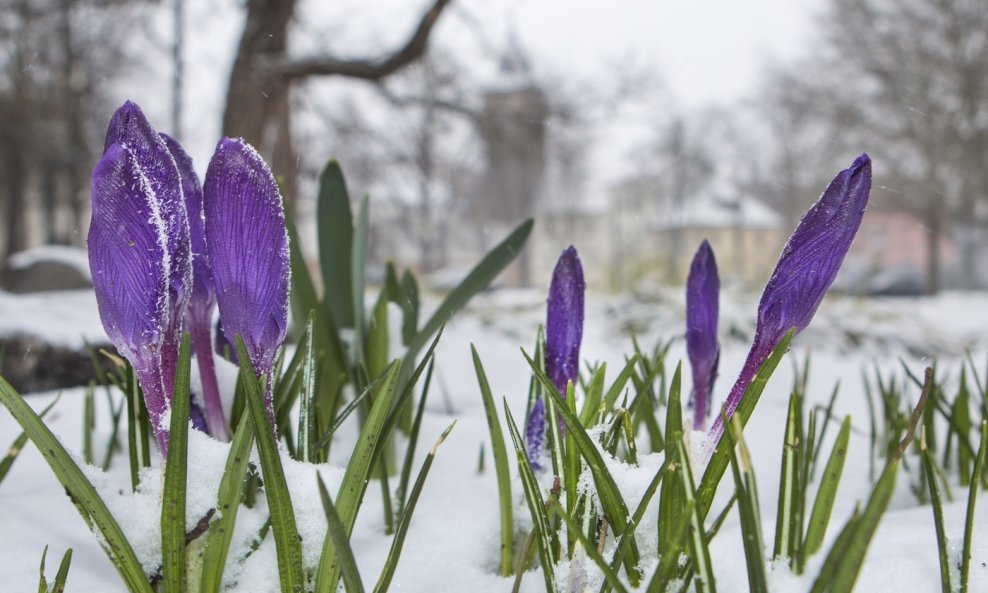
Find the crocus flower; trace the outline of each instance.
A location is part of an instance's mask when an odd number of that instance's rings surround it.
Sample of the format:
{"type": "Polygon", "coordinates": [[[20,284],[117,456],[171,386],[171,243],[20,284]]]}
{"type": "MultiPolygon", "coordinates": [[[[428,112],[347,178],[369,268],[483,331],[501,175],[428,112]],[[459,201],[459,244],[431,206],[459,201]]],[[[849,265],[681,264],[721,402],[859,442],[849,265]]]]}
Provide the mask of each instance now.
{"type": "Polygon", "coordinates": [[[115,144],[125,145],[135,156],[138,166],[148,181],[148,186],[158,204],[168,246],[166,267],[169,275],[167,300],[168,312],[161,350],[165,398],[170,401],[186,309],[192,286],[192,268],[188,218],[183,193],[182,178],[171,152],[136,104],[126,101],[113,115],[108,127],[105,142],[106,149],[115,144]]]}
{"type": "MultiPolygon", "coordinates": [[[[726,414],[729,418],[737,408],[746,389],[761,366],[789,329],[794,328],[798,333],[807,327],[828,289],[834,280],[858,229],[867,204],[871,183],[871,160],[863,153],[849,167],[838,174],[819,199],[804,216],[785,246],[776,267],[765,288],[759,304],[754,341],[740,374],[726,401],[726,414]]],[[[719,416],[711,432],[709,443],[715,444],[724,430],[719,416]]]]}
{"type": "Polygon", "coordinates": [[[206,247],[224,333],[232,344],[238,334],[243,338],[250,359],[258,375],[267,374],[265,403],[272,430],[274,426],[271,376],[277,351],[286,336],[289,281],[290,275],[288,241],[281,198],[275,180],[265,162],[251,146],[241,139],[224,138],[219,143],[207,169],[203,189],[206,247]]]}
{"type": "MultiPolygon", "coordinates": [[[[568,383],[577,381],[579,370],[579,354],[583,330],[585,285],[582,266],[575,248],[570,245],[560,256],[553,272],[547,304],[546,343],[545,357],[546,373],[558,392],[565,398],[568,383]]],[[[544,441],[545,421],[544,403],[540,397],[533,406],[526,431],[528,452],[534,469],[540,469],[539,459],[544,441]]]]}
{"type": "Polygon", "coordinates": [[[693,391],[691,401],[694,411],[694,430],[702,430],[709,411],[710,398],[716,377],[720,351],[717,335],[720,282],[714,253],[707,241],[703,240],[692,261],[686,285],[686,346],[693,377],[693,391]]]}
{"type": "Polygon", "coordinates": [[[134,151],[127,144],[113,143],[106,149],[92,176],[92,217],[87,241],[90,265],[100,316],[108,336],[117,349],[133,366],[143,391],[153,431],[163,455],[167,452],[167,432],[160,422],[168,404],[163,383],[162,352],[169,316],[169,262],[168,241],[160,204],[147,175],[141,167],[134,151]]]}
{"type": "Polygon", "coordinates": [[[200,372],[205,412],[197,410],[204,417],[209,434],[225,440],[230,436],[223,412],[212,354],[211,327],[212,316],[216,301],[212,280],[212,276],[206,253],[202,189],[191,159],[178,142],[164,134],[159,134],[175,161],[180,174],[188,220],[193,282],[186,312],[186,319],[200,372]]]}

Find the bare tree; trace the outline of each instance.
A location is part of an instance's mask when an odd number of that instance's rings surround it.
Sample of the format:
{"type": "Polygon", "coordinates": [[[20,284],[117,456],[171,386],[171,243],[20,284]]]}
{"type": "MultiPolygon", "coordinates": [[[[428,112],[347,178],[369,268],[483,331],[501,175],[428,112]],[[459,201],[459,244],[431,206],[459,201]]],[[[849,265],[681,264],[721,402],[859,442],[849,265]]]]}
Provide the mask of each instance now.
{"type": "MultiPolygon", "coordinates": [[[[960,219],[966,227],[983,226],[988,197],[988,85],[988,11],[983,0],[832,0],[826,23],[828,33],[824,73],[836,106],[842,112],[840,134],[860,138],[881,161],[880,183],[896,188],[895,204],[919,216],[926,228],[927,288],[931,294],[941,289],[941,242],[960,219]]],[[[974,260],[970,245],[963,246],[963,277],[969,284],[974,278],[974,260]]]]}
{"type": "Polygon", "coordinates": [[[451,0],[436,0],[421,18],[416,28],[402,46],[380,57],[361,59],[342,59],[327,55],[294,57],[287,53],[291,22],[297,5],[296,0],[248,0],[246,21],[231,73],[223,121],[224,134],[245,138],[270,157],[275,174],[281,176],[291,195],[295,186],[295,160],[293,151],[289,91],[291,82],[315,76],[340,76],[373,81],[380,80],[402,69],[420,58],[425,52],[434,26],[451,0]]]}

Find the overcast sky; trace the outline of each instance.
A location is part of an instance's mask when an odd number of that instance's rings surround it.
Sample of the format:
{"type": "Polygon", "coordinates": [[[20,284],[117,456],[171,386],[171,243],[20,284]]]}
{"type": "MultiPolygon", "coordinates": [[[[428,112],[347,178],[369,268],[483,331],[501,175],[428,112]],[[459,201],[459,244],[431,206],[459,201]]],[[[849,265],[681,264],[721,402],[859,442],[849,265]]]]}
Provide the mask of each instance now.
{"type": "MultiPolygon", "coordinates": [[[[725,0],[613,0],[606,2],[583,0],[455,0],[435,32],[434,47],[451,52],[481,79],[497,77],[489,55],[514,35],[530,55],[536,74],[584,88],[613,84],[616,68],[625,76],[660,84],[662,104],[646,95],[642,113],[616,122],[598,135],[598,150],[613,160],[626,153],[637,129],[643,127],[641,119],[670,103],[687,110],[711,104],[727,104],[752,92],[765,61],[786,62],[804,53],[815,33],[811,19],[823,0],[752,0],[744,3],[725,0]]],[[[187,29],[184,140],[202,169],[216,142],[230,66],[243,23],[242,1],[238,0],[187,0],[187,29]]],[[[296,51],[327,51],[336,55],[364,56],[379,54],[403,42],[431,0],[300,0],[295,41],[296,51]]],[[[162,10],[158,56],[163,68],[152,69],[119,86],[117,103],[129,98],[141,103],[153,119],[168,122],[170,70],[166,45],[170,31],[169,10],[162,10]]],[[[622,173],[614,163],[602,163],[596,184],[605,186],[622,173]]],[[[598,94],[606,95],[608,88],[597,88],[598,94]]]]}

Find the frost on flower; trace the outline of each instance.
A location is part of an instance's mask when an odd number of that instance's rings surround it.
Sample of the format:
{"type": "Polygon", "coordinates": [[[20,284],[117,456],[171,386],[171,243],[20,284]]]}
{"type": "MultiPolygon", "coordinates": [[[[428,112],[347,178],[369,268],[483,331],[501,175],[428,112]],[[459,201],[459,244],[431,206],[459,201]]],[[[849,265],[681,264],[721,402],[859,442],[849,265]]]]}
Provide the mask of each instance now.
{"type": "Polygon", "coordinates": [[[693,391],[691,401],[694,411],[694,429],[701,430],[709,411],[710,399],[716,377],[720,351],[717,336],[720,284],[717,266],[713,251],[708,242],[704,240],[694,256],[687,279],[686,296],[686,346],[693,377],[693,391]]]}
{"type": "MultiPolygon", "coordinates": [[[[288,239],[281,199],[275,180],[264,161],[250,145],[239,139],[224,138],[219,144],[208,167],[203,188],[207,253],[213,275],[213,282],[227,340],[234,344],[236,334],[242,335],[250,358],[258,374],[271,374],[277,350],[285,338],[287,323],[289,279],[288,239]]],[[[274,422],[269,380],[266,397],[269,419],[274,422]]]]}
{"type": "Polygon", "coordinates": [[[162,377],[162,351],[169,314],[168,246],[158,201],[148,178],[144,175],[134,152],[125,145],[111,144],[92,173],[92,216],[88,238],[89,261],[101,319],[108,336],[120,353],[131,362],[141,382],[153,427],[163,452],[167,446],[167,435],[158,423],[167,405],[162,377]]]}
{"type": "MultiPolygon", "coordinates": [[[[759,304],[754,341],[742,370],[726,401],[726,413],[729,418],[738,406],[745,391],[760,367],[791,327],[798,333],[806,328],[835,278],[857,231],[867,205],[871,184],[871,162],[867,154],[862,154],[849,167],[838,174],[818,200],[804,216],[783,249],[778,263],[765,288],[759,304]]],[[[715,443],[724,431],[719,416],[713,427],[711,443],[715,443]]]]}
{"type": "Polygon", "coordinates": [[[190,295],[192,283],[192,269],[188,219],[183,194],[181,177],[175,161],[164,142],[135,103],[127,101],[114,114],[107,129],[105,148],[118,143],[124,145],[133,153],[139,168],[148,180],[151,191],[159,203],[164,232],[167,237],[167,254],[165,262],[169,274],[168,301],[169,312],[162,350],[166,395],[171,393],[173,374],[177,359],[185,310],[190,295]]]}

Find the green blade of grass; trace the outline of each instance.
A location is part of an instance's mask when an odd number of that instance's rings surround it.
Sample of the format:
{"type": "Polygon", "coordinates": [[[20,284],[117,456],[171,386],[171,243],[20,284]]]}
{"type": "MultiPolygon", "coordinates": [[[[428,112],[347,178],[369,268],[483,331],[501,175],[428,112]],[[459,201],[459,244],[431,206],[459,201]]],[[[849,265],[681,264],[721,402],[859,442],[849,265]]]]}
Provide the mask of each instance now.
{"type": "Polygon", "coordinates": [[[222,578],[238,512],[254,436],[254,428],[249,416],[245,414],[241,418],[233,439],[218,492],[217,505],[219,517],[210,524],[206,537],[200,593],[218,593],[222,582],[222,578]]]}
{"type": "Polygon", "coordinates": [[[979,449],[971,475],[969,493],[965,521],[965,527],[962,554],[962,561],[960,577],[960,593],[967,593],[969,589],[969,580],[973,537],[974,533],[974,519],[977,494],[988,448],[988,421],[983,420],[981,426],[981,436],[979,449]]]}
{"type": "Polygon", "coordinates": [[[768,589],[764,555],[764,547],[756,482],[748,451],[745,445],[739,420],[728,421],[725,416],[723,420],[727,428],[724,433],[727,442],[731,466],[736,488],[743,546],[746,559],[749,593],[767,593],[768,589]],[[735,453],[735,442],[740,447],[741,463],[735,453]]]}
{"type": "MultiPolygon", "coordinates": [[[[734,413],[739,419],[743,427],[747,422],[768,382],[783,356],[788,350],[795,332],[793,328],[788,331],[759,369],[754,378],[745,391],[739,404],[734,413]]],[[[729,464],[728,455],[725,444],[717,443],[712,455],[697,487],[697,508],[702,517],[706,517],[721,479],[729,464]]]]}
{"type": "Polygon", "coordinates": [[[487,377],[475,346],[471,343],[471,352],[485,410],[491,441],[498,487],[500,515],[500,534],[501,540],[499,569],[501,576],[510,576],[512,572],[513,518],[512,513],[513,503],[511,493],[511,480],[503,434],[487,377]]]}
{"type": "Polygon", "coordinates": [[[712,566],[705,531],[703,527],[703,518],[697,505],[697,493],[685,449],[680,435],[674,435],[675,446],[678,450],[678,456],[680,460],[678,471],[684,494],[686,505],[692,506],[692,511],[688,515],[690,519],[689,540],[692,563],[696,573],[695,581],[697,593],[715,593],[716,589],[712,566]]]}
{"type": "Polygon", "coordinates": [[[681,550],[693,515],[695,502],[691,501],[687,503],[683,514],[679,517],[679,521],[671,531],[673,544],[665,554],[661,556],[659,564],[648,584],[646,590],[650,593],[660,593],[666,591],[670,583],[675,579],[681,550]]]}
{"type": "Polygon", "coordinates": [[[798,447],[800,446],[797,430],[799,418],[798,396],[794,392],[790,398],[780,468],[780,476],[777,517],[773,556],[775,560],[785,559],[791,566],[796,549],[793,543],[798,536],[795,518],[799,481],[798,447]]]}
{"type": "Polygon", "coordinates": [[[627,360],[624,367],[608,390],[603,398],[603,405],[605,410],[612,410],[617,400],[634,371],[635,367],[639,364],[640,359],[636,354],[627,360]]]}
{"type": "Polygon", "coordinates": [[[160,523],[161,531],[163,588],[165,593],[183,593],[186,589],[185,575],[186,517],[186,489],[187,483],[190,370],[190,334],[184,333],[175,374],[170,414],[168,445],[168,457],[165,463],[160,523]]]}
{"type": "Polygon", "coordinates": [[[338,328],[354,328],[354,306],[352,284],[354,222],[346,183],[340,167],[336,160],[329,160],[321,173],[317,203],[317,224],[319,248],[319,260],[323,281],[324,305],[338,328]]]}
{"type": "Polygon", "coordinates": [[[821,479],[808,523],[803,548],[803,556],[804,560],[818,551],[822,544],[831,516],[847,453],[850,434],[850,416],[846,416],[843,422],[830,454],[821,479]]]}
{"type": "Polygon", "coordinates": [[[69,547],[63,556],[56,574],[55,580],[51,588],[51,593],[63,593],[65,589],[68,574],[71,563],[73,550],[69,547]]]}
{"type": "Polygon", "coordinates": [[[135,553],[116,521],[95,489],[69,454],[39,416],[5,380],[0,377],[0,401],[8,410],[43,456],[90,528],[99,532],[101,545],[130,591],[142,593],[152,593],[151,586],[135,553]]]}
{"type": "Polygon", "coordinates": [[[351,259],[352,263],[351,274],[351,292],[354,330],[353,339],[353,358],[356,366],[367,368],[365,341],[367,333],[365,310],[365,283],[366,253],[369,229],[369,198],[365,196],[361,199],[358,209],[353,232],[351,259]]]}
{"type": "MultiPolygon", "coordinates": [[[[552,553],[552,542],[553,536],[545,503],[535,476],[522,439],[505,399],[503,403],[508,428],[516,453],[518,465],[526,501],[532,517],[533,525],[533,531],[538,543],[538,549],[547,593],[556,593],[555,575],[554,568],[555,563],[552,553]]],[[[524,560],[519,568],[520,571],[524,570],[524,560]]]]}
{"type": "MultiPolygon", "coordinates": [[[[405,453],[405,457],[399,479],[398,494],[398,512],[402,513],[405,507],[412,467],[425,409],[426,402],[430,391],[435,362],[435,358],[430,358],[424,381],[421,395],[412,424],[405,453]]],[[[481,454],[481,461],[484,459],[481,454]]]]}
{"type": "MultiPolygon", "coordinates": [[[[337,508],[342,522],[348,534],[352,531],[355,520],[370,478],[376,453],[386,438],[388,433],[382,431],[394,397],[396,384],[401,365],[399,361],[394,361],[388,368],[371,395],[372,405],[353,450],[337,496],[337,508]]],[[[316,577],[315,588],[316,593],[328,593],[336,589],[340,573],[332,538],[327,537],[324,542],[316,577]]]]}
{"type": "Polygon", "coordinates": [[[552,500],[550,505],[555,512],[563,521],[566,524],[568,532],[572,532],[576,536],[586,552],[602,572],[606,582],[616,590],[622,593],[630,593],[620,580],[615,572],[612,568],[597,550],[595,545],[589,540],[575,520],[567,513],[557,501],[552,500]]]}
{"type": "Polygon", "coordinates": [[[385,593],[389,588],[400,557],[415,508],[438,449],[448,436],[457,422],[455,420],[443,431],[427,455],[420,470],[409,496],[407,505],[402,514],[386,561],[373,593],[385,593]]]}
{"type": "Polygon", "coordinates": [[[580,413],[580,421],[583,426],[594,426],[603,400],[603,392],[606,370],[606,363],[602,363],[598,369],[592,374],[589,385],[586,390],[586,396],[583,403],[583,407],[580,413]]]}
{"type": "Polygon", "coordinates": [[[409,355],[414,357],[428,342],[432,335],[443,325],[475,295],[488,287],[491,283],[515,258],[524,246],[534,224],[533,219],[528,219],[520,225],[507,237],[487,254],[468,274],[464,280],[449,293],[408,346],[409,355]]]}
{"type": "Polygon", "coordinates": [[[303,574],[301,549],[293,507],[278,449],[268,423],[261,383],[258,379],[241,336],[236,335],[236,343],[241,370],[245,377],[244,384],[248,410],[254,429],[264,482],[264,488],[271,517],[271,529],[275,540],[280,585],[283,593],[302,593],[305,583],[303,574]]]}
{"type": "Polygon", "coordinates": [[[45,575],[45,567],[48,545],[44,546],[39,568],[39,578],[38,593],[48,593],[48,586],[47,579],[45,575]]]}
{"type": "Polygon", "coordinates": [[[301,384],[297,443],[300,461],[312,463],[317,461],[318,449],[316,439],[317,426],[316,417],[317,377],[318,377],[317,358],[314,342],[314,312],[310,312],[306,325],[303,340],[304,355],[301,372],[301,384]]]}
{"type": "Polygon", "coordinates": [[[937,478],[933,469],[932,453],[925,446],[925,439],[921,439],[921,459],[931,499],[931,505],[934,517],[934,523],[938,550],[942,593],[953,593],[951,582],[951,570],[949,554],[949,545],[944,526],[942,497],[937,478]]]}
{"type": "Polygon", "coordinates": [[[399,283],[399,292],[401,301],[399,304],[403,311],[403,319],[402,330],[403,342],[406,346],[410,344],[414,338],[418,330],[418,323],[420,307],[419,290],[415,277],[406,269],[399,283]]]}
{"type": "MultiPolygon", "coordinates": [[[[673,531],[680,522],[679,517],[685,507],[685,499],[678,472],[674,472],[663,482],[660,492],[658,531],[658,548],[660,556],[664,555],[675,544],[672,540],[674,535],[673,531]]],[[[669,389],[666,419],[666,434],[670,438],[683,433],[683,422],[681,404],[681,364],[678,365],[669,389]]],[[[678,464],[682,461],[678,457],[679,449],[671,443],[667,443],[666,452],[673,464],[678,464]]]]}
{"type": "Polygon", "coordinates": [[[332,501],[321,476],[317,472],[317,481],[319,492],[327,521],[327,537],[332,540],[337,555],[341,573],[345,588],[348,593],[363,593],[364,589],[347,532],[332,501]]]}
{"type": "MultiPolygon", "coordinates": [[[[628,520],[628,510],[619,490],[605,463],[598,447],[580,423],[578,418],[564,402],[551,381],[537,363],[522,350],[524,356],[538,381],[549,396],[556,405],[556,410],[560,412],[566,425],[567,431],[572,433],[575,442],[586,462],[591,474],[602,509],[616,535],[621,535],[628,520]]],[[[637,545],[632,539],[629,554],[625,559],[631,584],[637,587],[639,555],[637,545]]]]}
{"type": "MultiPolygon", "coordinates": [[[[0,462],[0,482],[1,484],[10,470],[13,464],[28,441],[28,433],[22,432],[14,441],[9,448],[7,454],[0,462]]],[[[58,402],[62,397],[60,392],[53,401],[41,411],[38,418],[44,418],[47,414],[58,402]]]]}

